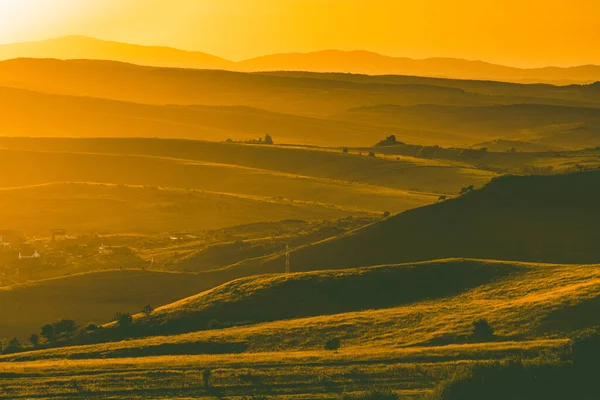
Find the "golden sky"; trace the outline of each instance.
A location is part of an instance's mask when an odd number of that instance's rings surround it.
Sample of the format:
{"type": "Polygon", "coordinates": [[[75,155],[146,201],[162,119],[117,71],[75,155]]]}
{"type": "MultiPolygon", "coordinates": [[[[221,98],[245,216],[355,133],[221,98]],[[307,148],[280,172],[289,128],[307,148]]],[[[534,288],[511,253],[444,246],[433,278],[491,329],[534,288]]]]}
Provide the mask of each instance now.
{"type": "Polygon", "coordinates": [[[458,57],[521,66],[600,64],[600,32],[598,21],[600,13],[600,0],[282,0],[0,0],[0,43],[36,40],[72,34],[78,34],[125,42],[168,46],[201,51],[236,60],[272,53],[298,51],[302,52],[334,48],[345,50],[364,49],[391,55],[417,58],[434,57],[458,57]]]}

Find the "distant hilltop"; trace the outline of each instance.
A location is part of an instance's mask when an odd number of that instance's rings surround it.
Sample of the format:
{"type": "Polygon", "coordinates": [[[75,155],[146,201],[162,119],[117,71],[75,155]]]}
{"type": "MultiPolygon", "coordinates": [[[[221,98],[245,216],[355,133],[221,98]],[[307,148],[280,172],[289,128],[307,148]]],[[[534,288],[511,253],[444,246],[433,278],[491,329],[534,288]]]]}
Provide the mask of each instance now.
{"type": "Polygon", "coordinates": [[[41,41],[0,45],[0,60],[20,58],[94,59],[119,61],[143,65],[199,69],[214,69],[249,72],[274,71],[340,72],[373,75],[405,75],[476,80],[488,80],[523,83],[546,83],[559,85],[578,84],[587,84],[600,81],[600,66],[590,65],[565,68],[557,67],[548,67],[527,69],[498,65],[485,62],[450,58],[415,59],[399,57],[392,57],[366,51],[350,51],[330,50],[308,53],[293,53],[269,55],[236,62],[201,52],[182,50],[168,47],[146,46],[101,40],[83,36],[67,36],[41,41]]]}

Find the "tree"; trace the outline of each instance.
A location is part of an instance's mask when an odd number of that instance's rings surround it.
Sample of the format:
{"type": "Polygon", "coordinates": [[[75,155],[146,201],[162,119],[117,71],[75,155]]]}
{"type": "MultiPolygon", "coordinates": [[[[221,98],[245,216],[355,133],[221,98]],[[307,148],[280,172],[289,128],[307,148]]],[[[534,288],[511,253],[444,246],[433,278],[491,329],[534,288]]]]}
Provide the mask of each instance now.
{"type": "Polygon", "coordinates": [[[127,329],[128,328],[133,324],[133,318],[131,314],[129,313],[122,313],[118,312],[116,316],[116,320],[117,326],[123,329],[127,329]]]}
{"type": "Polygon", "coordinates": [[[53,322],[55,336],[58,338],[65,337],[71,337],[76,331],[78,327],[75,321],[66,319],[62,319],[54,323],[53,322]]]}
{"type": "Polygon", "coordinates": [[[387,146],[392,146],[401,144],[405,144],[404,143],[397,141],[397,139],[395,135],[390,135],[383,140],[379,142],[374,146],[378,147],[387,146]]]}
{"type": "Polygon", "coordinates": [[[266,134],[263,142],[265,144],[271,145],[274,144],[272,137],[268,134],[266,134]]]}
{"type": "Polygon", "coordinates": [[[375,157],[375,153],[373,152],[369,152],[368,156],[371,157],[375,157]]]}
{"type": "Polygon", "coordinates": [[[337,338],[334,338],[330,339],[326,342],[325,347],[326,350],[333,351],[338,350],[341,346],[341,339],[337,338]]]}
{"type": "Polygon", "coordinates": [[[8,341],[4,349],[5,354],[6,353],[11,353],[16,352],[22,350],[22,345],[19,339],[15,337],[14,338],[8,341]]]}
{"type": "Polygon", "coordinates": [[[41,329],[41,336],[45,338],[48,342],[52,342],[56,340],[56,336],[54,326],[51,324],[45,324],[41,329]]]}
{"type": "Polygon", "coordinates": [[[345,146],[342,150],[342,152],[347,154],[349,151],[350,150],[346,147],[345,146]]]}
{"type": "Polygon", "coordinates": [[[474,322],[473,324],[472,337],[480,341],[486,341],[492,338],[494,334],[494,330],[486,319],[481,319],[474,322]]]}
{"type": "Polygon", "coordinates": [[[145,315],[147,317],[148,317],[153,313],[154,309],[151,305],[147,304],[148,305],[145,305],[142,311],[145,315]]]}
{"type": "Polygon", "coordinates": [[[34,348],[38,346],[39,344],[40,336],[36,334],[32,334],[28,339],[30,343],[31,343],[34,348]]]}

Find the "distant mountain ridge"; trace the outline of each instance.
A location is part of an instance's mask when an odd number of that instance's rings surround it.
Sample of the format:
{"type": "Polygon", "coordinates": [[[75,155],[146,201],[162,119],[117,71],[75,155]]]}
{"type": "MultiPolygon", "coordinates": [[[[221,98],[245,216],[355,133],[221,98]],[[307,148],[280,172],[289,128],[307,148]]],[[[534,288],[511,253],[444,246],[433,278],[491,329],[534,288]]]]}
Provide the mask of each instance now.
{"type": "Polygon", "coordinates": [[[291,53],[268,55],[237,62],[196,51],[188,51],[167,47],[135,45],[80,36],[67,36],[58,38],[40,41],[0,45],[0,60],[19,58],[97,59],[120,61],[143,65],[200,69],[221,69],[246,72],[271,71],[341,72],[374,75],[408,75],[465,79],[490,80],[525,83],[578,84],[600,81],[600,66],[588,65],[567,68],[557,67],[549,67],[528,69],[498,65],[485,62],[451,58],[439,58],[417,59],[387,56],[367,51],[351,51],[329,50],[307,53],[291,53]]]}
{"type": "Polygon", "coordinates": [[[136,45],[98,39],[82,36],[74,35],[40,41],[0,45],[0,59],[27,58],[27,57],[40,58],[75,59],[111,60],[144,65],[170,67],[181,67],[199,69],[229,69],[233,67],[234,63],[219,57],[200,52],[182,50],[168,47],[136,45]]]}

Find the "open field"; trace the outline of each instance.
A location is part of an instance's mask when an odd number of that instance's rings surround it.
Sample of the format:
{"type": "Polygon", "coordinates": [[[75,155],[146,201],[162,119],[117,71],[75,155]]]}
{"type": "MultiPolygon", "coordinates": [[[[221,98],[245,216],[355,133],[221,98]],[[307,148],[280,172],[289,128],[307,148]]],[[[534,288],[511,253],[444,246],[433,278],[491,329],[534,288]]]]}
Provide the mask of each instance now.
{"type": "MultiPolygon", "coordinates": [[[[479,363],[511,356],[534,358],[553,352],[560,354],[568,351],[568,341],[559,338],[571,331],[597,322],[588,318],[598,314],[579,313],[565,326],[552,325],[553,316],[564,310],[572,310],[597,298],[600,287],[599,265],[556,265],[473,260],[442,260],[438,266],[447,268],[455,278],[471,276],[471,268],[476,267],[496,274],[504,268],[512,272],[446,297],[420,300],[394,307],[279,321],[163,337],[159,336],[111,343],[52,349],[0,357],[3,390],[16,398],[61,396],[65,398],[172,398],[209,397],[219,393],[229,398],[262,394],[292,399],[317,398],[337,398],[342,393],[359,392],[377,386],[386,386],[409,398],[423,398],[440,382],[479,363]],[[485,342],[473,342],[469,335],[471,322],[485,317],[495,329],[495,338],[485,342]],[[242,353],[201,355],[211,348],[219,348],[218,343],[231,345],[239,343],[244,345],[242,353]],[[338,352],[322,350],[325,340],[333,337],[341,338],[342,347],[338,352]],[[211,369],[213,390],[206,392],[200,376],[205,369],[211,369]]],[[[354,270],[274,277],[254,278],[268,286],[280,279],[293,281],[303,276],[319,285],[321,275],[343,284],[344,280],[357,274],[373,274],[388,282],[385,271],[401,271],[408,265],[359,271],[354,270]]],[[[256,295],[224,290],[234,302],[230,304],[240,310],[256,295]]],[[[180,302],[156,311],[157,318],[177,317],[177,310],[196,303],[180,302]]],[[[411,266],[417,271],[436,265],[424,263],[411,266]]],[[[266,292],[275,299],[286,294],[275,291],[266,292]]],[[[137,316],[140,324],[145,317],[137,316]]]]}
{"type": "Polygon", "coordinates": [[[183,189],[103,183],[72,183],[43,184],[18,188],[0,188],[0,203],[3,228],[35,233],[45,233],[58,226],[79,233],[99,232],[153,234],[180,231],[197,231],[219,229],[236,225],[292,219],[301,219],[310,221],[335,219],[347,216],[373,216],[373,211],[307,201],[229,193],[212,192],[196,189],[183,189]]]}
{"type": "Polygon", "coordinates": [[[44,361],[0,363],[1,393],[12,398],[127,399],[168,399],[214,398],[220,395],[228,399],[244,399],[266,395],[270,398],[287,399],[339,399],[342,394],[357,394],[378,387],[389,387],[406,399],[421,399],[432,391],[437,384],[458,372],[467,370],[476,363],[512,355],[535,357],[544,352],[562,348],[568,343],[563,340],[514,342],[386,350],[382,352],[373,349],[357,350],[269,353],[236,355],[164,356],[136,358],[44,361]],[[202,381],[202,373],[211,368],[213,389],[206,390],[202,381]]]}

